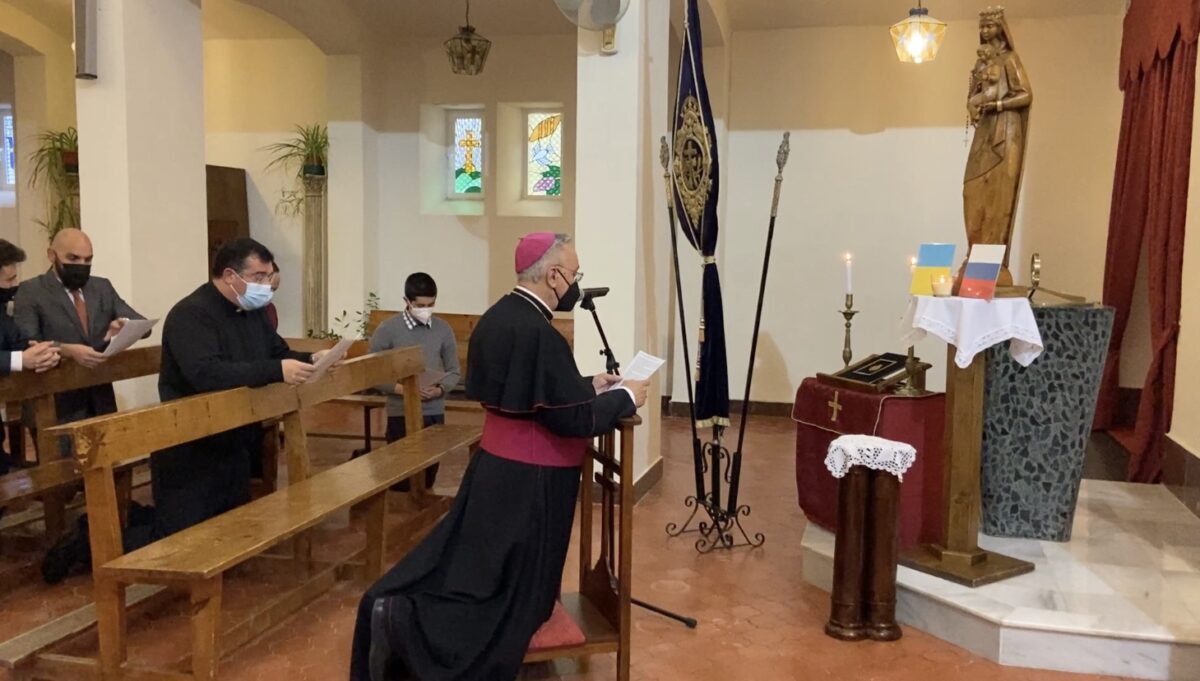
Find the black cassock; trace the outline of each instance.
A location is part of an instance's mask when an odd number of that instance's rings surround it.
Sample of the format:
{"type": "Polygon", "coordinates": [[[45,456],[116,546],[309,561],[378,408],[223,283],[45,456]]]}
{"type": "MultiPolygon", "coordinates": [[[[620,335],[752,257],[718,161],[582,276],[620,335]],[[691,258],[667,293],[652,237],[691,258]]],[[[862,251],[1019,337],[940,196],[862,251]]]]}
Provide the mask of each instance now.
{"type": "Polygon", "coordinates": [[[624,389],[596,395],[590,378],[581,376],[568,343],[550,324],[551,312],[531,294],[519,289],[505,296],[484,314],[471,337],[467,366],[467,396],[486,407],[483,446],[469,464],[452,508],[431,534],[367,591],[360,603],[354,636],[350,677],[352,681],[418,679],[422,681],[504,681],[516,677],[531,637],[550,615],[558,595],[569,542],[580,479],[580,466],[591,437],[613,430],[619,418],[635,414],[636,408],[624,389]],[[385,637],[392,652],[385,674],[373,680],[370,675],[371,613],[377,599],[386,599],[385,637]]]}
{"type": "MultiPolygon", "coordinates": [[[[311,360],[311,353],[294,352],[269,325],[264,310],[244,311],[226,299],[212,282],[204,284],[175,305],[166,316],[162,333],[162,357],[158,385],[160,398],[163,402],[198,394],[241,387],[258,387],[283,380],[282,359],[311,360]]],[[[155,513],[153,524],[140,524],[129,527],[124,538],[127,552],[223,513],[250,500],[251,459],[261,453],[262,427],[256,423],[154,453],[150,462],[155,513]]]]}

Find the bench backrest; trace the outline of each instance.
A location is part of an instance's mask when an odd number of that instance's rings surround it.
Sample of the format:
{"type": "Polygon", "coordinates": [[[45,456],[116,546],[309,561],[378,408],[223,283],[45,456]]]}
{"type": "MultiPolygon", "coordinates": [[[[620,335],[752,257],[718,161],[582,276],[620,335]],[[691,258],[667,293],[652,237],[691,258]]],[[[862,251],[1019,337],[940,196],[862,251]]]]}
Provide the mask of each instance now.
{"type": "Polygon", "coordinates": [[[32,403],[33,427],[37,429],[37,449],[48,461],[56,457],[56,439],[47,432],[48,428],[58,424],[54,396],[59,393],[113,383],[118,381],[159,374],[161,362],[161,346],[148,346],[127,350],[112,357],[94,369],[88,369],[66,359],[58,367],[44,373],[24,372],[12,373],[0,379],[0,404],[15,405],[25,402],[32,403]]]}
{"type": "MultiPolygon", "coordinates": [[[[449,324],[454,334],[457,347],[457,354],[462,374],[461,382],[465,383],[469,342],[471,335],[479,321],[480,315],[469,314],[443,313],[439,311],[436,316],[449,324]]],[[[368,336],[373,335],[375,331],[383,322],[400,312],[393,310],[373,310],[369,317],[367,327],[368,336]]],[[[573,348],[574,324],[574,319],[557,317],[552,320],[552,325],[568,342],[573,348]]]]}
{"type": "Polygon", "coordinates": [[[25,372],[11,373],[0,380],[0,403],[18,402],[78,389],[113,383],[117,381],[158,374],[161,362],[161,346],[148,346],[127,350],[112,357],[94,369],[88,369],[66,359],[56,368],[43,373],[25,372]]]}
{"type": "MultiPolygon", "coordinates": [[[[287,345],[293,350],[301,352],[316,352],[334,347],[338,341],[332,339],[316,338],[286,338],[287,345]]],[[[369,354],[368,341],[358,340],[351,345],[347,352],[346,358],[354,358],[369,354]]]]}
{"type": "Polygon", "coordinates": [[[90,524],[94,567],[104,564],[122,555],[122,533],[113,469],[148,457],[154,452],[269,419],[281,419],[285,430],[289,482],[296,483],[309,477],[310,465],[301,410],[390,381],[400,382],[410,399],[405,401],[409,423],[420,423],[419,375],[424,371],[424,359],[420,348],[403,348],[352,359],[314,383],[294,386],[279,383],[257,388],[241,388],[198,395],[124,412],[82,420],[48,429],[50,435],[70,437],[75,457],[83,472],[90,524]]]}

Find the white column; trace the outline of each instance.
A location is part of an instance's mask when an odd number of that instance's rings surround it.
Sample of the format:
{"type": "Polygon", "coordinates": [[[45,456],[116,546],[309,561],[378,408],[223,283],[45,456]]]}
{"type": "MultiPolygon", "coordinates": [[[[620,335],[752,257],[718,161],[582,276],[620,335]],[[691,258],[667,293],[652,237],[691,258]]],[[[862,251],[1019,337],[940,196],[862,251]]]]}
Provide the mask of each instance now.
{"type": "Polygon", "coordinates": [[[95,246],[94,274],[110,279],[119,293],[137,310],[148,317],[162,317],[175,303],[206,280],[208,269],[204,140],[201,12],[196,0],[98,0],[98,80],[76,82],[76,96],[80,154],[81,218],[95,246]]]}
{"type": "MultiPolygon", "coordinates": [[[[667,253],[657,252],[655,231],[665,230],[665,212],[660,216],[661,170],[657,170],[658,138],[665,131],[666,91],[666,47],[668,43],[669,10],[668,3],[634,0],[617,29],[617,55],[599,54],[600,34],[580,30],[577,75],[577,182],[575,236],[586,286],[609,286],[613,291],[597,304],[610,343],[620,362],[627,363],[639,349],[660,354],[666,333],[666,296],[660,295],[668,270],[667,253]]],[[[638,429],[634,466],[635,474],[640,477],[659,461],[660,392],[655,386],[646,407],[640,411],[645,423],[638,429]]],[[[575,355],[584,373],[598,373],[604,370],[600,341],[588,312],[576,311],[575,355]]]]}
{"type": "Polygon", "coordinates": [[[328,213],[329,247],[328,262],[330,322],[345,311],[353,318],[355,311],[363,310],[366,297],[374,279],[374,268],[368,266],[368,228],[374,225],[368,199],[374,197],[367,184],[376,180],[374,165],[376,157],[371,148],[375,145],[375,134],[363,120],[363,83],[362,60],[357,56],[330,56],[328,60],[328,101],[330,116],[328,126],[330,141],[328,168],[328,213]]]}

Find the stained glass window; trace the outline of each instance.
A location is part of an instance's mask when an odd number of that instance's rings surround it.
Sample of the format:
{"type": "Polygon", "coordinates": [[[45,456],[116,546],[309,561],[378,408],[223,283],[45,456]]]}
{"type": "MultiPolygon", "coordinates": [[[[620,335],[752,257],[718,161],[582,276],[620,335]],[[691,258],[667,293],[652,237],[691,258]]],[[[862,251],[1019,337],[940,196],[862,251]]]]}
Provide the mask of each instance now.
{"type": "Polygon", "coordinates": [[[16,183],[16,163],[15,140],[13,117],[10,113],[3,113],[0,117],[0,123],[2,123],[2,143],[0,143],[0,159],[3,169],[3,185],[14,186],[16,183]]]}
{"type": "Polygon", "coordinates": [[[526,146],[526,170],[525,195],[531,197],[560,197],[562,189],[561,178],[562,150],[562,122],[563,116],[561,111],[527,112],[526,123],[528,136],[526,146]]]}
{"type": "Polygon", "coordinates": [[[484,190],[483,163],[484,144],[483,129],[483,114],[481,110],[452,110],[449,115],[450,147],[450,184],[448,194],[453,197],[481,198],[484,190]]]}

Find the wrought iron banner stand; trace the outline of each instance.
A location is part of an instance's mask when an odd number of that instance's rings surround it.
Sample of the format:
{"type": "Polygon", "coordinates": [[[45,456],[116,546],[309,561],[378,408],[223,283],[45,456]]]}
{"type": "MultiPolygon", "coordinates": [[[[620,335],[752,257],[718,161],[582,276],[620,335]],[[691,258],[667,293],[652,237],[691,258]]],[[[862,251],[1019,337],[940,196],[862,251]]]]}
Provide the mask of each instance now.
{"type": "Polygon", "coordinates": [[[695,416],[696,412],[679,257],[676,216],[670,164],[670,151],[665,137],[661,138],[660,158],[664,171],[674,267],[675,282],[685,366],[687,371],[689,418],[691,424],[695,482],[695,493],[685,498],[685,506],[692,510],[684,524],[668,523],[665,529],[669,536],[675,537],[691,533],[700,533],[694,548],[703,555],[719,549],[763,546],[766,535],[757,531],[752,538],[741,524],[741,518],[751,515],[751,506],[739,503],[741,468],[757,345],[784,168],[790,153],[790,133],[785,132],[776,157],[777,168],[750,352],[736,448],[732,456],[723,443],[724,426],[714,425],[709,442],[701,443],[695,416]],[[726,505],[721,505],[722,489],[726,484],[728,488],[726,505]],[[706,474],[710,477],[710,488],[705,490],[706,474]],[[705,514],[696,519],[702,509],[705,514]]]}

